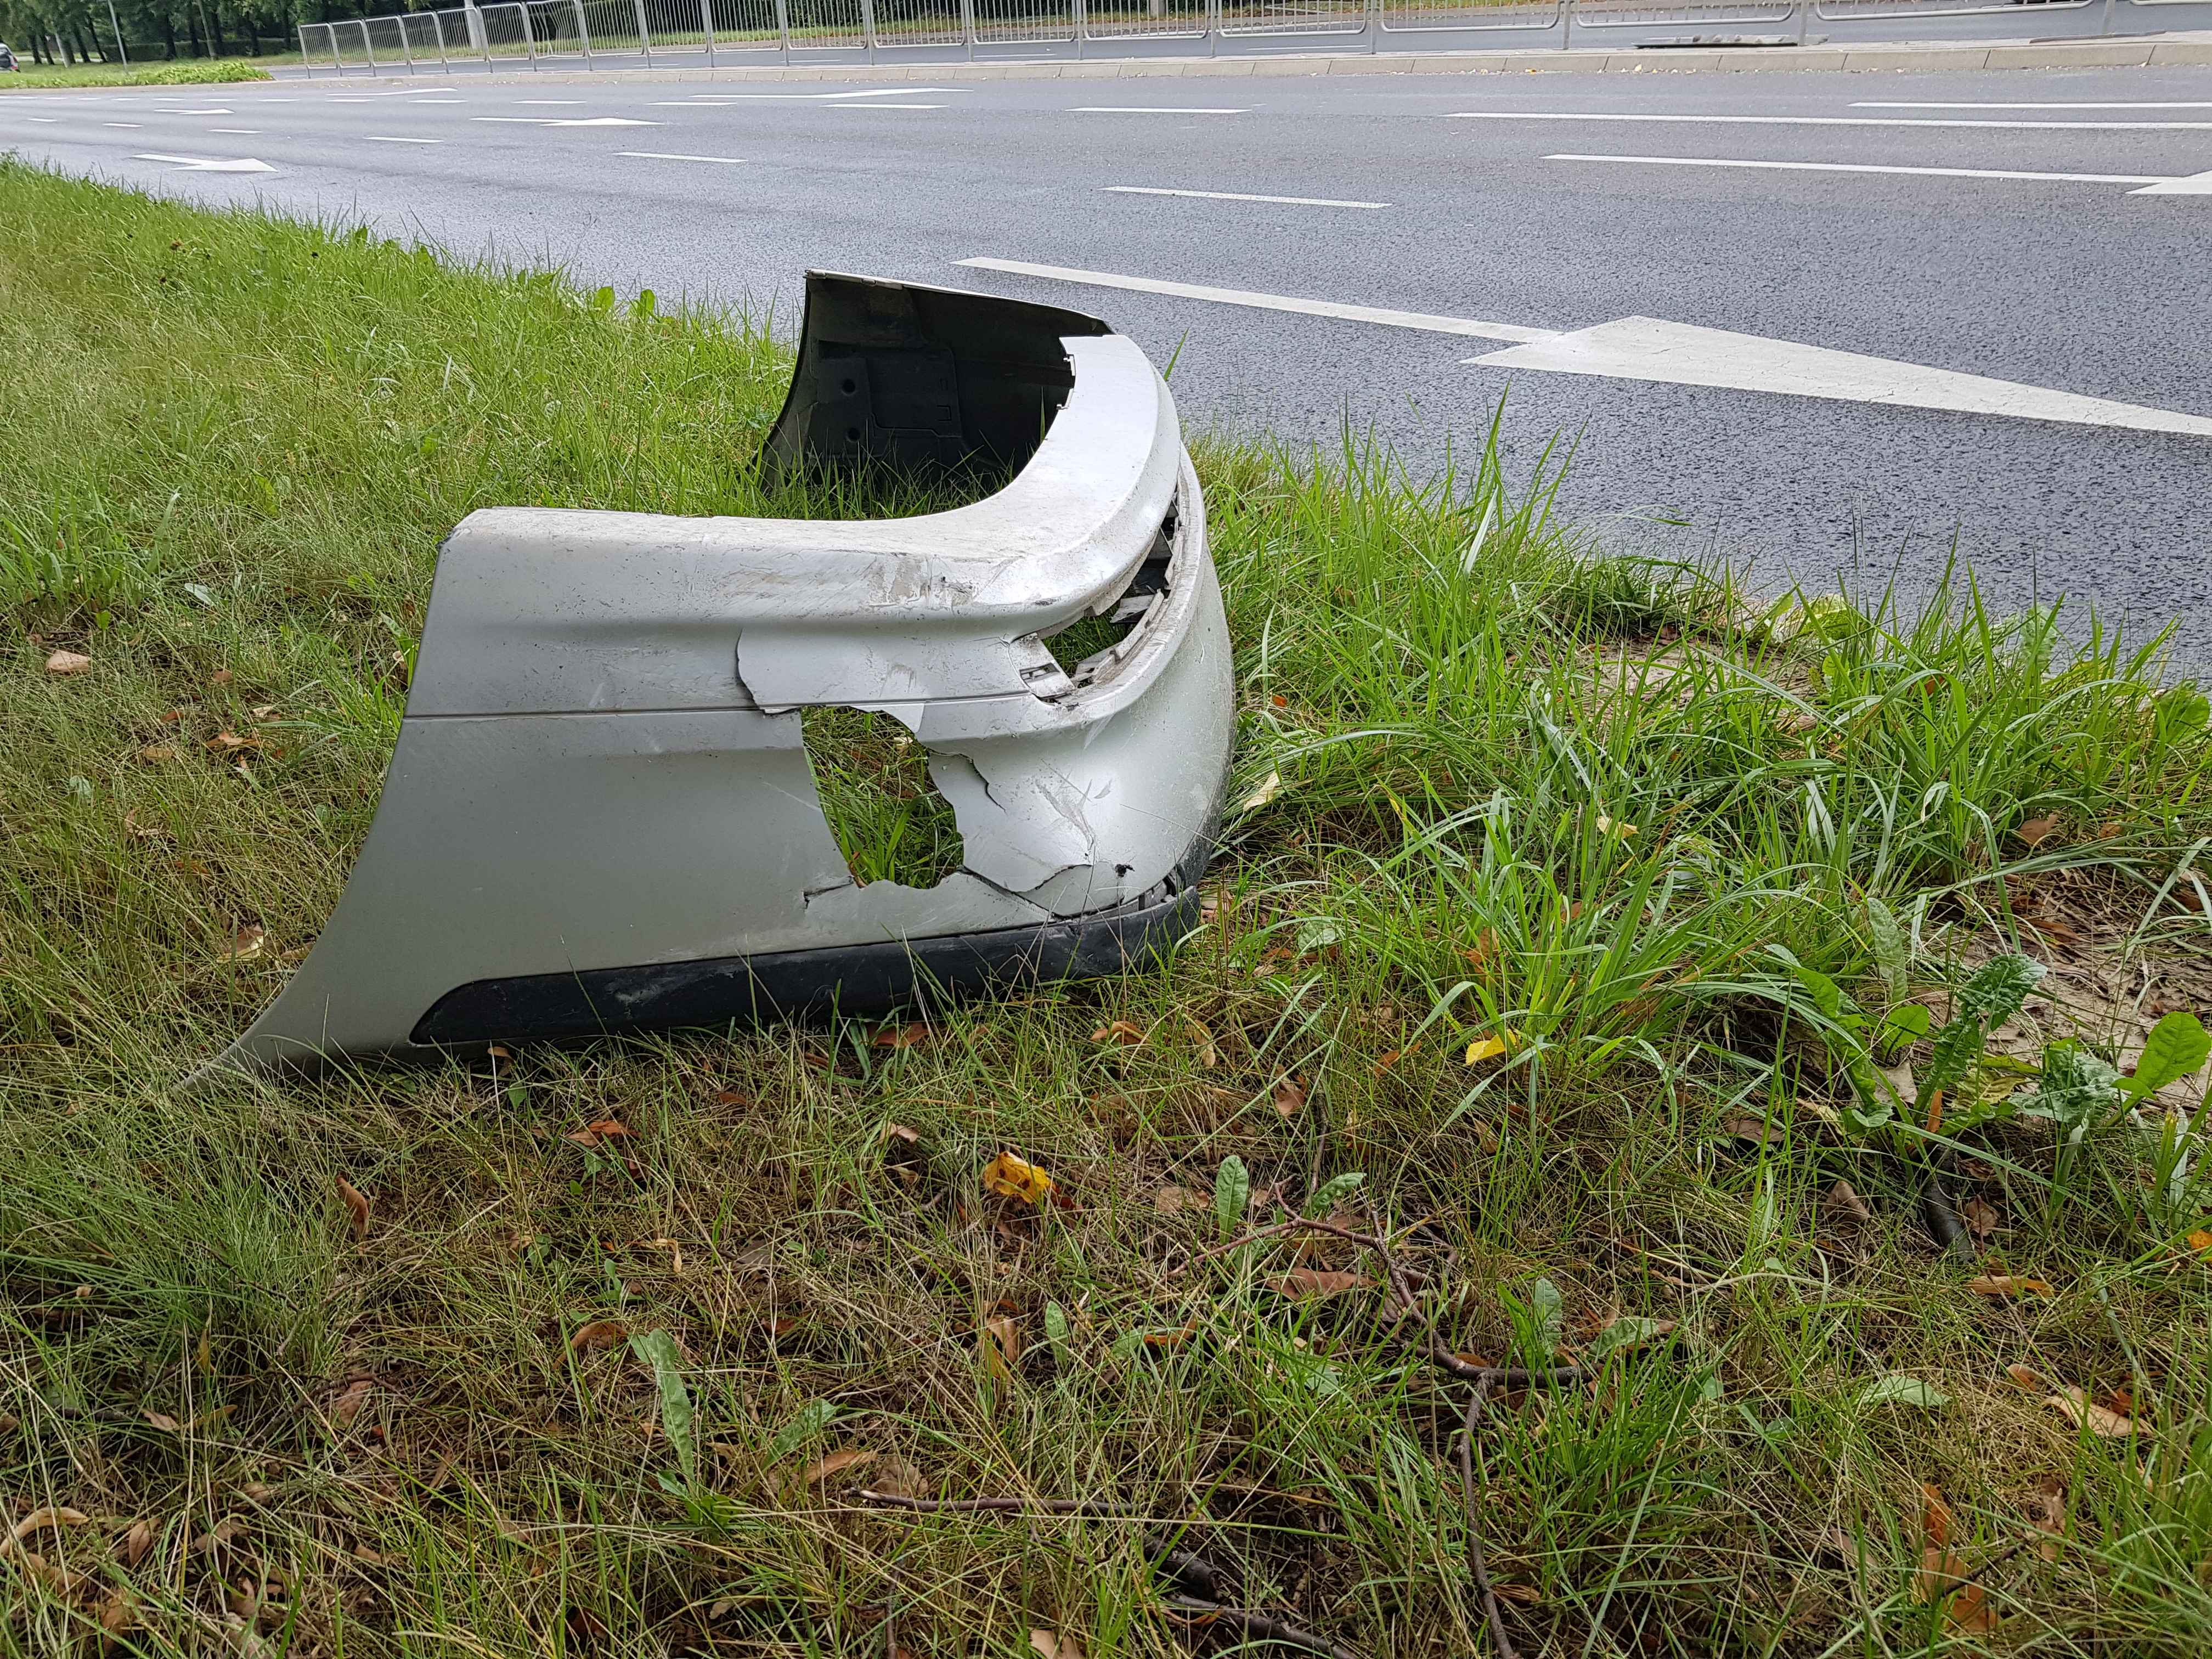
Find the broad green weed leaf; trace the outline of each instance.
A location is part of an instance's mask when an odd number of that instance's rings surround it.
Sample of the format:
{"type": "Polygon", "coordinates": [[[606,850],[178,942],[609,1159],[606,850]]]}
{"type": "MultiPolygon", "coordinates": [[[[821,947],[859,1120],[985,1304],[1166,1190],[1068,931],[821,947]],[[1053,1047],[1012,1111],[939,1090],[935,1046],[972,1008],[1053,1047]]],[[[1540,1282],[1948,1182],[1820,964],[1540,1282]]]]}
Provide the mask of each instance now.
{"type": "Polygon", "coordinates": [[[2068,1139],[2078,1141],[2091,1124],[2123,1100],[2116,1069],[2075,1044],[2053,1045],[2045,1050],[2041,1077],[2035,1089],[2020,1100],[2017,1115],[2053,1120],[2068,1139]]]}
{"type": "Polygon", "coordinates": [[[1940,1389],[1921,1379],[1905,1373],[1889,1373],[1878,1377],[1860,1391],[1856,1400],[1863,1406],[1893,1404],[1939,1409],[1949,1403],[1949,1397],[1940,1389]]]}
{"type": "Polygon", "coordinates": [[[1364,1172],[1346,1172],[1337,1175],[1317,1188],[1307,1203],[1304,1213],[1310,1218],[1325,1218],[1361,1187],[1365,1179],[1364,1172]]]}
{"type": "Polygon", "coordinates": [[[2016,1013],[2028,993],[2047,972],[2044,965],[2021,955],[1996,958],[1980,969],[1958,994],[1958,1012],[1936,1035],[1929,1065],[1921,1081],[1916,1106],[1924,1106],[1935,1090],[1955,1091],[1983,1050],[1989,1030],[2016,1013]]]}
{"type": "Polygon", "coordinates": [[[1529,1287],[1529,1303],[1537,1317],[1547,1355],[1557,1354],[1564,1332],[1565,1316],[1564,1297],[1555,1285],[1547,1278],[1538,1278],[1529,1287]]]}
{"type": "Polygon", "coordinates": [[[1214,1206],[1220,1237],[1225,1240],[1232,1235],[1243,1218],[1249,1200],[1249,1174],[1242,1158],[1232,1154],[1224,1159],[1218,1171],[1214,1196],[1214,1206]]]}
{"type": "Polygon", "coordinates": [[[1875,1045],[1877,1051],[1885,1054],[1909,1042],[1928,1036],[1932,1022],[1928,1008],[1917,1003],[1903,1003],[1892,1007],[1884,1016],[1876,1034],[1875,1045]]]}
{"type": "Polygon", "coordinates": [[[1065,1310],[1057,1301],[1048,1301],[1044,1310],[1043,1322],[1047,1341],[1054,1358],[1055,1367],[1064,1374],[1072,1368],[1069,1344],[1069,1324],[1065,1310]]]}
{"type": "Polygon", "coordinates": [[[1676,1322],[1640,1316],[1624,1316],[1615,1319],[1589,1341],[1583,1353],[1583,1364],[1594,1365],[1615,1352],[1650,1343],[1673,1332],[1676,1322]]]}
{"type": "Polygon", "coordinates": [[[2212,1054],[2212,1037],[2193,1013],[2178,1010],[2161,1018],[2151,1031],[2132,1074],[2120,1084],[2121,1091],[2131,1105],[2167,1084],[2195,1073],[2212,1054]]]}
{"type": "Polygon", "coordinates": [[[629,1344],[634,1355],[653,1370],[659,1397],[661,1428],[675,1451],[687,1489],[698,1485],[698,1456],[693,1404],[682,1375],[680,1352],[672,1338],[665,1330],[631,1335],[629,1344]]]}
{"type": "Polygon", "coordinates": [[[818,1398],[804,1405],[774,1437],[765,1456],[770,1463],[786,1458],[818,1437],[836,1416],[838,1408],[833,1401],[818,1398]]]}
{"type": "Polygon", "coordinates": [[[1893,912],[1880,899],[1870,896],[1866,902],[1865,909],[1878,969],[1888,995],[1893,1002],[1901,1001],[1905,994],[1910,954],[1905,938],[1893,912]]]}
{"type": "Polygon", "coordinates": [[[1841,990],[1832,978],[1797,963],[1791,967],[1792,975],[1806,990],[1819,1012],[1830,1020],[1838,1020],[1844,1013],[1844,997],[1841,990]]]}

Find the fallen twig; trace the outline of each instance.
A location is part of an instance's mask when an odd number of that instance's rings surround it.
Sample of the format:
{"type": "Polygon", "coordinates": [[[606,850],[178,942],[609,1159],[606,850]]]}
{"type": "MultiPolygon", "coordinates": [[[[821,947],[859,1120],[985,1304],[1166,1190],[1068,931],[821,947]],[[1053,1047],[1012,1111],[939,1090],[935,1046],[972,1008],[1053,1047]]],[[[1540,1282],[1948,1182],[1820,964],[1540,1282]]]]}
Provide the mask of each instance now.
{"type": "Polygon", "coordinates": [[[1018,1497],[986,1498],[961,1500],[933,1500],[880,1492],[860,1487],[850,1494],[865,1503],[927,1513],[952,1513],[1032,1512],[1122,1518],[1146,1514],[1143,1509],[1085,1500],[1057,1500],[1018,1497]]]}
{"type": "Polygon", "coordinates": [[[1263,1613],[1181,1595],[1171,1595],[1163,1598],[1168,1606],[1188,1615],[1195,1625],[1219,1624],[1230,1627],[1246,1638],[1273,1642],[1337,1659],[1360,1659],[1359,1654],[1340,1644],[1263,1613]]]}

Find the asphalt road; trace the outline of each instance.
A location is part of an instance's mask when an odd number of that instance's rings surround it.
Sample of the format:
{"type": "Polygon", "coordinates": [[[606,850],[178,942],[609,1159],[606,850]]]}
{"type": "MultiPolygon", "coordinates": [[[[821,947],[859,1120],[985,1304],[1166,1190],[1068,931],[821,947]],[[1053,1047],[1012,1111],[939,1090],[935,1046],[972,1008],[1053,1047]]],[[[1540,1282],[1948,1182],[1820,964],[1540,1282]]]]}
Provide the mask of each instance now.
{"type": "Polygon", "coordinates": [[[2212,193],[2138,195],[2134,182],[2212,171],[2212,70],[1552,76],[975,82],[942,91],[799,83],[487,84],[465,76],[398,93],[324,82],[0,99],[0,143],[27,156],[192,198],[356,219],[464,254],[566,266],[581,281],[794,313],[805,268],[846,269],[1042,299],[1103,314],[1166,362],[1187,423],[1331,446],[1346,427],[1395,444],[1418,472],[1478,441],[1502,396],[1510,463],[1523,477],[1555,436],[1575,447],[1561,504],[1621,547],[1727,552],[1761,579],[1926,585],[1957,543],[2001,606],[2057,597],[2142,625],[2182,615],[2185,655],[2212,657],[2212,436],[1893,405],[1878,387],[1844,399],[1467,363],[1507,342],[1038,279],[956,264],[977,256],[1561,331],[1642,316],[2212,417],[2212,193]],[[1827,171],[1547,159],[1568,155],[1953,169],[1954,173],[1827,171]],[[1118,186],[1382,204],[1353,206],[1115,191],[1118,186]],[[145,155],[261,162],[273,171],[201,172],[145,155]],[[1589,117],[1784,117],[1753,124],[1589,117]],[[1973,171],[2100,176],[2096,179],[1962,177],[1973,171]]]}

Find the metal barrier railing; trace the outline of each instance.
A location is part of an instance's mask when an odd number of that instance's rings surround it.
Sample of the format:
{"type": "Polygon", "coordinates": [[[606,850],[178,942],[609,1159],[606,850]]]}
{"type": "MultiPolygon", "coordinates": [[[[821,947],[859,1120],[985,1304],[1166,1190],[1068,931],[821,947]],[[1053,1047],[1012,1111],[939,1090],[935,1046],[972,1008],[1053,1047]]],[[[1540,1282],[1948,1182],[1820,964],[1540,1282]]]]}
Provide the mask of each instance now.
{"type": "Polygon", "coordinates": [[[1075,54],[1146,41],[1196,41],[1217,53],[1223,40],[1360,38],[1375,52],[1386,37],[1502,33],[1549,36],[1564,49],[1580,30],[1749,26],[1805,39],[1807,23],[2076,12],[2102,6],[2101,33],[2113,34],[2121,9],[2195,7],[2212,24],[2212,0],[497,0],[354,21],[299,24],[299,40],[307,71],[400,73],[496,68],[501,62],[617,67],[736,64],[834,52],[878,54],[918,48],[961,51],[1073,44],[1075,54]]]}

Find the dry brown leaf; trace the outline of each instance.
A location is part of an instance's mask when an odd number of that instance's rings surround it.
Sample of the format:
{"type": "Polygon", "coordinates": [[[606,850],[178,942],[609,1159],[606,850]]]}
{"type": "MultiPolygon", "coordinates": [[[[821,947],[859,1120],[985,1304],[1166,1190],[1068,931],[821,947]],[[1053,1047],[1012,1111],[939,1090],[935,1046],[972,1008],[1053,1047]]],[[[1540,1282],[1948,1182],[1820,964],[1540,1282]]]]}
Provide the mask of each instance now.
{"type": "Polygon", "coordinates": [[[2200,1229],[2192,1231],[2188,1237],[2188,1243],[2191,1249],[2212,1256],[2212,1231],[2200,1229]]]}
{"type": "Polygon", "coordinates": [[[101,1605],[96,1616],[103,1632],[110,1637],[118,1637],[129,1632],[135,1625],[136,1598],[125,1591],[116,1590],[101,1605]]]}
{"type": "Polygon", "coordinates": [[[609,1139],[634,1135],[635,1132],[615,1119],[601,1119],[587,1123],[585,1132],[603,1139],[609,1139]]]}
{"type": "Polygon", "coordinates": [[[2034,847],[2051,835],[2057,827],[2057,820],[2053,817],[2044,817],[2024,821],[2015,828],[2013,833],[2018,839],[2029,847],[2034,847]]]}
{"type": "Polygon", "coordinates": [[[1156,1211],[1168,1214],[1210,1212],[1213,1206],[1211,1195],[1187,1188],[1171,1185],[1159,1189],[1155,1194],[1153,1202],[1156,1211]]]}
{"type": "Polygon", "coordinates": [[[1824,1196],[1823,1204],[1835,1218],[1858,1224],[1869,1224],[1873,1218],[1871,1212],[1862,1198],[1847,1182],[1838,1180],[1824,1196]]]}
{"type": "Polygon", "coordinates": [[[1997,1297],[2033,1295],[2049,1296],[2056,1294],[2053,1287],[2046,1282],[2034,1278],[2006,1274],[1993,1274],[1978,1277],[1967,1282],[1966,1288],[1977,1294],[1997,1297]]]}
{"type": "Polygon", "coordinates": [[[138,751],[140,759],[151,763],[164,762],[176,758],[179,751],[174,745],[165,744],[156,744],[144,746],[138,751]]]}
{"type": "Polygon", "coordinates": [[[370,1217],[370,1200],[342,1175],[336,1177],[337,1190],[348,1212],[350,1231],[356,1241],[365,1240],[368,1233],[370,1217]]]}
{"type": "Polygon", "coordinates": [[[1266,1281],[1267,1287],[1291,1299],[1324,1299],[1352,1290],[1373,1288],[1374,1281],[1362,1274],[1301,1267],[1293,1269],[1283,1276],[1266,1281]]]}
{"type": "Polygon", "coordinates": [[[886,1127],[885,1135],[888,1139],[896,1139],[909,1145],[918,1144],[921,1138],[919,1132],[904,1124],[894,1123],[886,1127]]]}
{"type": "Polygon", "coordinates": [[[1305,1104],[1307,1097],[1303,1079],[1286,1079],[1279,1084],[1274,1092],[1273,1104],[1279,1115],[1285,1120],[1294,1118],[1305,1104]]]}
{"type": "Polygon", "coordinates": [[[229,943],[219,955],[219,960],[235,962],[248,960],[259,954],[266,942],[265,930],[258,925],[248,924],[239,928],[229,943]]]}
{"type": "Polygon", "coordinates": [[[1091,1032],[1091,1040],[1096,1042],[1111,1041],[1124,1044],[1141,1044],[1145,1040],[1146,1033],[1142,1028],[1128,1021],[1117,1019],[1091,1032]]]}
{"type": "Polygon", "coordinates": [[[1030,1632],[1030,1646],[1042,1659],[1085,1659],[1084,1650],[1073,1636],[1034,1628],[1030,1632]]]}
{"type": "Polygon", "coordinates": [[[594,1149],[601,1144],[600,1137],[588,1127],[566,1133],[562,1137],[563,1140],[587,1150],[594,1149]]]}
{"type": "Polygon", "coordinates": [[[1523,1606],[1537,1606],[1540,1598],[1540,1591],[1534,1586],[1519,1583],[1495,1583],[1493,1591],[1498,1599],[1512,1601],[1523,1606]]]}
{"type": "Polygon", "coordinates": [[[712,1097],[715,1104],[744,1107],[751,1103],[750,1097],[742,1091],[719,1091],[712,1097]]]}
{"type": "Polygon", "coordinates": [[[218,685],[229,684],[234,678],[232,672],[227,668],[221,668],[214,672],[210,677],[210,683],[218,685]]]}
{"type": "Polygon", "coordinates": [[[926,1023],[915,1022],[893,1029],[887,1029],[878,1032],[872,1040],[872,1046],[898,1049],[918,1046],[932,1041],[935,1035],[926,1023]]]}
{"type": "Polygon", "coordinates": [[[603,1352],[612,1348],[626,1340],[629,1334],[625,1324],[619,1320],[605,1319],[592,1322],[580,1328],[572,1334],[568,1345],[571,1352],[595,1351],[603,1352]]]}
{"type": "Polygon", "coordinates": [[[58,675],[69,675],[83,672],[92,667],[92,660],[88,655],[65,650],[57,650],[49,656],[45,665],[48,672],[58,675]]]}
{"type": "Polygon", "coordinates": [[[375,1380],[373,1376],[362,1376],[351,1378],[331,1404],[329,1416],[332,1426],[341,1433],[349,1430],[374,1389],[375,1380]]]}
{"type": "Polygon", "coordinates": [[[2025,1364],[2013,1364],[2006,1367],[2007,1374],[2017,1387],[2032,1393],[2044,1393],[2046,1385],[2040,1374],[2025,1364]]]}
{"type": "Polygon", "coordinates": [[[1778,1141],[1782,1139],[1781,1132],[1763,1120],[1747,1117],[1732,1117],[1725,1121],[1723,1127],[1730,1135],[1761,1143],[1778,1141]]]}
{"type": "Polygon", "coordinates": [[[1002,1316],[984,1319],[979,1338],[979,1350],[988,1373],[1001,1382],[1013,1382],[1021,1352],[1021,1340],[1013,1318],[1002,1316]]]}
{"type": "Polygon", "coordinates": [[[155,1523],[149,1519],[142,1519],[133,1522],[115,1543],[114,1553],[125,1567],[134,1568],[144,1559],[152,1547],[157,1533],[155,1523]]]}
{"type": "Polygon", "coordinates": [[[2084,1391],[2069,1384],[2052,1384],[2056,1391],[2046,1397],[2045,1404],[2063,1413],[2077,1428],[2086,1426],[2093,1436],[2107,1438],[2130,1437],[2139,1431],[2136,1421],[2089,1399],[2084,1391]]]}
{"type": "Polygon", "coordinates": [[[906,1459],[893,1455],[883,1459],[876,1468],[868,1484],[871,1490],[888,1496],[909,1498],[918,1496],[923,1489],[923,1479],[918,1468],[906,1459]]]}
{"type": "Polygon", "coordinates": [[[1000,1154],[981,1172],[981,1182],[988,1190],[1003,1196],[1017,1199],[1032,1205],[1042,1204],[1054,1192],[1054,1182],[1046,1171],[1009,1152],[1000,1154]]]}
{"type": "Polygon", "coordinates": [[[680,1244],[678,1241],[663,1237],[641,1241],[637,1248],[655,1250],[666,1250],[671,1255],[671,1272],[680,1277],[684,1270],[684,1259],[680,1244]]]}
{"type": "Polygon", "coordinates": [[[2050,1535],[2037,1546],[2037,1554],[2046,1561],[2057,1561],[2066,1524],[2066,1483],[2057,1477],[2047,1476],[2041,1478],[2022,1504],[2032,1526],[2050,1535]]]}
{"type": "Polygon", "coordinates": [[[1202,1066],[1208,1068],[1218,1067],[1220,1062],[1218,1051],[1209,1031],[1194,1020],[1186,1023],[1193,1042],[1194,1054],[1202,1066]]]}
{"type": "Polygon", "coordinates": [[[1996,1621],[1996,1609],[1990,1604],[1984,1588],[1978,1583],[1968,1584],[1953,1598],[1946,1611],[1947,1622],[1954,1629],[1983,1633],[1994,1628],[1996,1621]]]}
{"type": "Polygon", "coordinates": [[[852,1469],[864,1467],[874,1461],[878,1454],[873,1449],[854,1448],[827,1454],[810,1466],[804,1474],[803,1484],[811,1486],[818,1484],[833,1475],[852,1469]]]}
{"type": "Polygon", "coordinates": [[[14,1525],[10,1534],[10,1541],[19,1543],[24,1539],[40,1530],[52,1529],[58,1533],[62,1528],[85,1525],[90,1517],[76,1509],[55,1506],[37,1508],[14,1525]]]}
{"type": "Polygon", "coordinates": [[[1966,1200],[1960,1208],[1960,1218],[1976,1237],[1986,1240],[1996,1231],[2000,1224],[1999,1213],[1995,1206],[1978,1197],[1966,1200]]]}
{"type": "Polygon", "coordinates": [[[1922,1485],[1923,1498],[1922,1529],[1925,1542],[1937,1547],[1949,1544],[1954,1521],[1952,1511],[1942,1498],[1938,1486],[1924,1481],[1922,1485]]]}
{"type": "Polygon", "coordinates": [[[148,1409],[142,1409],[142,1414],[149,1425],[164,1432],[180,1434],[183,1431],[183,1426],[177,1419],[167,1414],[148,1409]]]}

